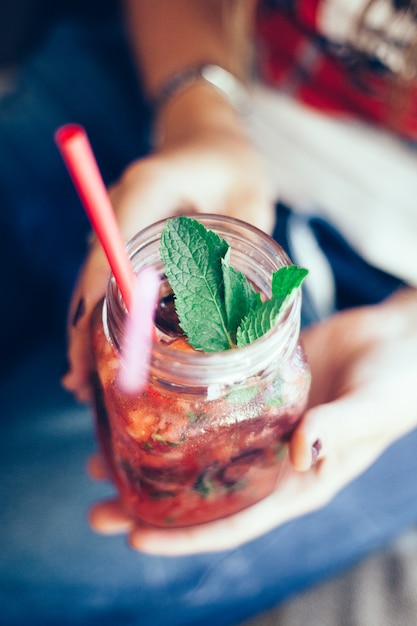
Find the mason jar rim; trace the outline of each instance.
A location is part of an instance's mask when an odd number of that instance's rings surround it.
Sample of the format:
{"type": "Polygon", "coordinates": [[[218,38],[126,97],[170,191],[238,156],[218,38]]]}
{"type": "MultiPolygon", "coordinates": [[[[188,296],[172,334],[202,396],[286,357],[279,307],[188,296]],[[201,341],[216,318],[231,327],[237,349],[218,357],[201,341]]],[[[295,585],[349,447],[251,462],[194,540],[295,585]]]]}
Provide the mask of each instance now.
{"type": "MultiPolygon", "coordinates": [[[[177,381],[179,385],[195,386],[219,384],[231,385],[268,370],[273,362],[285,360],[292,352],[298,340],[300,325],[301,290],[297,289],[272,329],[260,338],[246,346],[219,352],[186,351],[175,349],[170,345],[153,340],[150,364],[150,376],[169,383],[177,381]]],[[[275,269],[289,265],[291,261],[280,245],[267,234],[256,227],[236,218],[214,214],[183,214],[202,222],[226,240],[234,238],[252,250],[252,255],[260,255],[275,269]],[[261,251],[261,243],[265,250],[261,251]]],[[[138,233],[128,242],[126,249],[133,264],[135,272],[149,265],[157,265],[158,272],[163,272],[163,266],[157,253],[161,233],[167,218],[154,223],[138,233]]],[[[103,324],[107,338],[119,351],[120,345],[116,335],[121,333],[126,309],[113,275],[108,283],[103,314],[103,324]]],[[[236,252],[230,242],[231,254],[236,252]]]]}

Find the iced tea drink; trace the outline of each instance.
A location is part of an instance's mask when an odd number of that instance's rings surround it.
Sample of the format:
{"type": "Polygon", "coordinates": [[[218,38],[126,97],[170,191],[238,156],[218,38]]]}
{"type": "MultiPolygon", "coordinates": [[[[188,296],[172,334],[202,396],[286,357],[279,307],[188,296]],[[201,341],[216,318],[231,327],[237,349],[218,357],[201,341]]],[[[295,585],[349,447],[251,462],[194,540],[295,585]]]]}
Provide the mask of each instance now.
{"type": "MultiPolygon", "coordinates": [[[[150,265],[156,268],[162,277],[148,381],[146,388],[133,397],[122,393],[117,384],[120,343],[126,311],[114,280],[110,280],[105,300],[93,315],[92,344],[96,367],[94,382],[98,437],[112,478],[128,511],[139,520],[160,527],[186,526],[205,522],[234,513],[259,501],[275,489],[288,464],[287,444],[302,415],[307,399],[310,375],[299,339],[301,294],[298,290],[280,322],[264,336],[244,348],[207,353],[191,349],[177,324],[172,295],[158,251],[163,222],[154,225],[138,234],[129,244],[128,250],[136,271],[150,265]]],[[[272,272],[290,263],[279,245],[263,233],[237,220],[207,215],[197,218],[231,245],[231,261],[265,297],[270,297],[272,272]]]]}

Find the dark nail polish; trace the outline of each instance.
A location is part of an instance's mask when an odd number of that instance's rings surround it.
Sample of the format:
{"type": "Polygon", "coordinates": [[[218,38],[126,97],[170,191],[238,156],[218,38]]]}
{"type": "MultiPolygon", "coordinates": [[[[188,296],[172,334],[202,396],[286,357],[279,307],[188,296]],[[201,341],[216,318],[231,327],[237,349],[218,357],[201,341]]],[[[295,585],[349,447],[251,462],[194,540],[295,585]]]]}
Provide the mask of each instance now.
{"type": "Polygon", "coordinates": [[[81,319],[85,312],[85,303],[84,298],[80,298],[74,315],[72,321],[72,327],[76,327],[80,319],[81,319]]]}
{"type": "Polygon", "coordinates": [[[318,439],[313,443],[312,448],[312,466],[314,466],[317,462],[319,455],[320,452],[322,448],[322,444],[320,439],[318,439]]]}

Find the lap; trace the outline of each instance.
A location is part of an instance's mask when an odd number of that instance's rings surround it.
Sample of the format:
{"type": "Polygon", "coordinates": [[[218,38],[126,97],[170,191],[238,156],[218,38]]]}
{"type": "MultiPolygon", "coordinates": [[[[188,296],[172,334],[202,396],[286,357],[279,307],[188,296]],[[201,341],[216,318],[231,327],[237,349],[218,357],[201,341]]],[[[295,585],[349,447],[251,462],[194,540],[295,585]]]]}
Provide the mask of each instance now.
{"type": "Polygon", "coordinates": [[[19,626],[26,624],[108,624],[152,626],[195,624],[233,624],[344,568],[393,539],[417,520],[417,488],[410,478],[417,470],[415,452],[417,433],[413,433],[391,447],[371,469],[345,489],[324,509],[286,524],[251,543],[231,551],[180,558],[155,557],[131,551],[124,537],[103,537],[90,532],[85,513],[93,502],[112,493],[110,485],[90,481],[84,470],[88,456],[95,448],[90,412],[76,404],[60,390],[58,378],[61,362],[61,348],[45,346],[33,353],[5,378],[1,385],[3,404],[0,444],[0,481],[3,504],[0,511],[1,540],[0,581],[0,601],[4,623],[19,626]]]}

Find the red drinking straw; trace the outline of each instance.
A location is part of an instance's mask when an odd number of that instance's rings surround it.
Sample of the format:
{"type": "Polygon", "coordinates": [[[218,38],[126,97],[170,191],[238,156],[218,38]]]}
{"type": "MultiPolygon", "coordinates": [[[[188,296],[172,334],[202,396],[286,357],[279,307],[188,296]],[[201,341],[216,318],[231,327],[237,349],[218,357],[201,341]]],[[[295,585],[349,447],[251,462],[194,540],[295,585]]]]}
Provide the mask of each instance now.
{"type": "Polygon", "coordinates": [[[126,251],[124,242],[121,235],[110,200],[85,130],[78,124],[68,124],[59,128],[55,134],[55,140],[92,226],[104,250],[117,284],[127,308],[130,309],[135,275],[126,251]]]}

